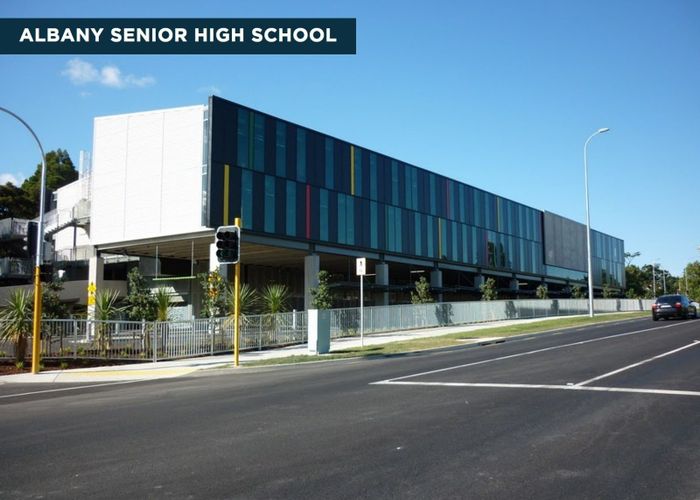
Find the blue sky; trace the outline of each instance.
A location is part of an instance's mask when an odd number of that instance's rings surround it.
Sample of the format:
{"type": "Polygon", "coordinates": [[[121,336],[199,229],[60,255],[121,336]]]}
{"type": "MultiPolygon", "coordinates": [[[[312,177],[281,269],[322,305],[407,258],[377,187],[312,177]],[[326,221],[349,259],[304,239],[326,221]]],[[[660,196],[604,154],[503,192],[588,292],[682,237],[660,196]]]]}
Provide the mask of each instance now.
{"type": "MultiPolygon", "coordinates": [[[[2,0],[0,17],[357,17],[357,56],[0,56],[0,105],[16,112],[31,124],[47,149],[65,148],[76,162],[81,149],[92,150],[92,119],[97,116],[203,103],[212,93],[336,136],[526,204],[585,222],[582,144],[599,127],[611,127],[611,132],[594,138],[589,147],[591,220],[594,228],[624,239],[626,250],[642,252],[634,262],[639,265],[654,261],[678,276],[689,261],[699,260],[700,98],[700,3],[693,0],[540,1],[431,1],[412,7],[408,1],[201,1],[38,2],[2,0]]],[[[31,175],[39,159],[36,147],[21,126],[6,116],[0,116],[0,181],[31,175]]]]}

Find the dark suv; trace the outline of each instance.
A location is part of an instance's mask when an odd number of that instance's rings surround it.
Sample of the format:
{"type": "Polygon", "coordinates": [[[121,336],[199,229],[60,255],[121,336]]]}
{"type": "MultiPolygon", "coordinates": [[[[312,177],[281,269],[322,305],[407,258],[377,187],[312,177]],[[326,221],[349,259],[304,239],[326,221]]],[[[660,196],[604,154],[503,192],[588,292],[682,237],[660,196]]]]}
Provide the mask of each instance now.
{"type": "Polygon", "coordinates": [[[655,322],[660,318],[681,318],[686,319],[690,317],[697,318],[697,307],[691,302],[687,296],[680,294],[674,295],[665,295],[658,297],[656,301],[652,306],[652,317],[655,322]]]}

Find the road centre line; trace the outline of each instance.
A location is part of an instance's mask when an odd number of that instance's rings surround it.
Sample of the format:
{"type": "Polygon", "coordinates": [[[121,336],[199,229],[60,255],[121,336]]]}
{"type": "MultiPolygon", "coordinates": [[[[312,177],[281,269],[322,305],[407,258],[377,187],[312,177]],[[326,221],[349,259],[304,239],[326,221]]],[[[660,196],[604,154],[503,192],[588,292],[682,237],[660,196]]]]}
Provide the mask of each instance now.
{"type": "Polygon", "coordinates": [[[529,384],[482,383],[433,382],[399,381],[385,380],[387,381],[376,382],[372,385],[395,385],[418,386],[457,387],[492,388],[521,389],[541,389],[573,391],[614,392],[621,393],[652,394],[671,395],[700,397],[700,392],[693,391],[653,389],[591,386],[565,385],[529,384]]]}
{"type": "Polygon", "coordinates": [[[642,365],[678,352],[700,344],[700,341],[696,340],[692,343],[687,345],[667,352],[641,361],[604,374],[573,385],[576,386],[583,386],[595,381],[603,379],[622,372],[642,365]]]}
{"type": "Polygon", "coordinates": [[[510,359],[540,353],[575,346],[621,337],[657,330],[669,328],[676,326],[676,324],[666,325],[667,326],[656,327],[617,334],[556,346],[549,347],[490,359],[429,371],[404,376],[371,383],[369,385],[396,381],[458,369],[473,366],[510,359]]]}

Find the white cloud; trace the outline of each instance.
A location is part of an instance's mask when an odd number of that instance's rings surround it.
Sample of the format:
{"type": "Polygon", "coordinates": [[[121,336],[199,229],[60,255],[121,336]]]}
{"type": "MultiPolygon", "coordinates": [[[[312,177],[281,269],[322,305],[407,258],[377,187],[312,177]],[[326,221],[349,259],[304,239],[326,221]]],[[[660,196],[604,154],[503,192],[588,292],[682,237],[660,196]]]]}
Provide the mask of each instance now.
{"type": "Polygon", "coordinates": [[[4,185],[9,182],[19,187],[24,180],[24,177],[20,174],[15,175],[10,173],[0,173],[0,185],[4,185]]]}
{"type": "Polygon", "coordinates": [[[98,77],[98,72],[93,65],[85,61],[78,59],[72,59],[67,62],[66,68],[62,73],[63,75],[68,77],[73,84],[80,85],[96,81],[98,77]]]}
{"type": "Polygon", "coordinates": [[[67,62],[66,67],[62,73],[65,76],[75,85],[98,84],[108,87],[121,89],[131,87],[137,87],[142,88],[156,84],[155,78],[151,76],[138,76],[131,74],[123,75],[121,71],[117,66],[111,65],[103,66],[100,70],[89,62],[79,59],[73,59],[67,62]]]}

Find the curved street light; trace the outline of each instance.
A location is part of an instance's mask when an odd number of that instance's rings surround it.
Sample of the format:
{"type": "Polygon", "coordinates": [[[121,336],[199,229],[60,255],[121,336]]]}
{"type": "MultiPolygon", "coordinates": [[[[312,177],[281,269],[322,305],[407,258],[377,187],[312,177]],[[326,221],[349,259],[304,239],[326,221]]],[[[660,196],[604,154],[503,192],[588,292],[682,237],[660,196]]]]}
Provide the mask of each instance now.
{"type": "Polygon", "coordinates": [[[39,372],[40,358],[41,307],[42,303],[40,271],[40,267],[42,259],[44,232],[44,220],[46,180],[46,173],[45,154],[42,146],[37,136],[31,127],[19,116],[6,108],[0,107],[0,111],[7,113],[15,118],[27,128],[35,140],[39,148],[41,155],[41,175],[39,216],[37,232],[36,252],[34,274],[34,298],[33,321],[32,364],[31,372],[35,374],[39,372]]]}
{"type": "Polygon", "coordinates": [[[594,317],[593,304],[593,284],[592,265],[591,242],[591,232],[590,221],[589,200],[588,177],[587,154],[587,150],[588,144],[594,136],[603,133],[608,132],[610,128],[600,128],[595,132],[585,141],[583,153],[584,159],[585,196],[586,214],[586,222],[587,230],[586,234],[587,244],[587,263],[588,281],[589,317],[594,317]]]}

